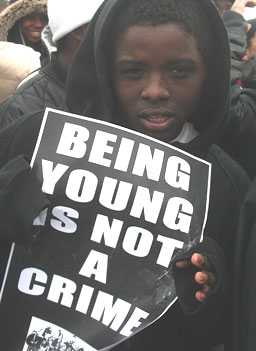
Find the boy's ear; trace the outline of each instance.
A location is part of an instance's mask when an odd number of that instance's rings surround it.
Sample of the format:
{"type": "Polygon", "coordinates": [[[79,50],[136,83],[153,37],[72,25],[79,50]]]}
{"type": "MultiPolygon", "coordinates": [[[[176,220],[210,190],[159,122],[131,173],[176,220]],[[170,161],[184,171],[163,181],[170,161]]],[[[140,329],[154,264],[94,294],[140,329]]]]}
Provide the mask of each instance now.
{"type": "Polygon", "coordinates": [[[72,31],[71,35],[76,39],[79,41],[81,41],[85,33],[88,26],[88,24],[86,24],[78,28],[73,31],[72,31]]]}

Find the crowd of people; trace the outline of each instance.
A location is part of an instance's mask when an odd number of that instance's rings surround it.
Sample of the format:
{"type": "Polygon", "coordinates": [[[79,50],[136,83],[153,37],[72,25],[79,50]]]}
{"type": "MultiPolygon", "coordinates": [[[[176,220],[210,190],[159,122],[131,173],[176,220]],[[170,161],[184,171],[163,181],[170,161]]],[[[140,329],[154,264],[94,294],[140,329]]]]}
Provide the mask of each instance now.
{"type": "Polygon", "coordinates": [[[46,106],[112,123],[144,134],[162,141],[209,162],[212,168],[209,207],[203,241],[173,262],[174,277],[178,299],[170,309],[154,323],[114,348],[115,350],[236,351],[253,351],[256,347],[256,304],[253,299],[256,279],[256,158],[252,151],[256,149],[256,20],[244,20],[245,6],[256,7],[256,0],[61,0],[17,0],[11,2],[0,14],[0,215],[0,278],[2,282],[12,242],[22,245],[30,241],[34,230],[33,222],[42,210],[49,206],[49,199],[42,191],[29,166],[46,106]],[[188,288],[189,281],[194,288],[188,288]]]}

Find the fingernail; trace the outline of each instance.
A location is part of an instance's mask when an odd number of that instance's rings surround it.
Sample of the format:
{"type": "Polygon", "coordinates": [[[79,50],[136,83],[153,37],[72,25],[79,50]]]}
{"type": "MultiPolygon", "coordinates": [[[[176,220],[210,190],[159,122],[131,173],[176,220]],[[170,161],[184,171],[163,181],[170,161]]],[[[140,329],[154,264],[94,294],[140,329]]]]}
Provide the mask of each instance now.
{"type": "Polygon", "coordinates": [[[199,253],[197,257],[197,261],[200,265],[201,264],[204,262],[203,258],[199,253]]]}
{"type": "Polygon", "coordinates": [[[203,293],[199,292],[198,295],[199,300],[202,302],[203,301],[205,296],[204,295],[203,293]]]}
{"type": "Polygon", "coordinates": [[[205,276],[202,272],[199,277],[200,282],[201,281],[204,281],[205,280],[205,276]]]}

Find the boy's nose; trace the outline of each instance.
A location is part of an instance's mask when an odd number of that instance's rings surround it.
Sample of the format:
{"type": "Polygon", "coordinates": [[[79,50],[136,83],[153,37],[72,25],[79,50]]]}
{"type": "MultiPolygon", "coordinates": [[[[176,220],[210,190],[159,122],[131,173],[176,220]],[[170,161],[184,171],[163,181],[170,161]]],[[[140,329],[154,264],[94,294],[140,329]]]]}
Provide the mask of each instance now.
{"type": "Polygon", "coordinates": [[[152,102],[156,102],[166,100],[170,97],[170,94],[165,82],[164,79],[158,76],[153,77],[153,78],[148,80],[143,90],[141,95],[144,100],[149,100],[152,102]]]}

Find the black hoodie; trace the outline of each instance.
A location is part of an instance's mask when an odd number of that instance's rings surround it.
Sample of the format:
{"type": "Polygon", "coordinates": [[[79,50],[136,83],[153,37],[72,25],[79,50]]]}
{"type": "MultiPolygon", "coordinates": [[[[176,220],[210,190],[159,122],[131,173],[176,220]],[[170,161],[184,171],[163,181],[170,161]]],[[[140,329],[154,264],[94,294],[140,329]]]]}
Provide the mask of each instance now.
{"type": "MultiPolygon", "coordinates": [[[[239,286],[241,276],[239,271],[241,254],[240,249],[246,244],[242,238],[236,238],[236,226],[241,202],[248,184],[248,179],[242,169],[227,155],[219,148],[213,144],[225,127],[227,120],[227,110],[229,106],[230,65],[229,48],[225,27],[213,2],[209,0],[197,0],[203,8],[214,34],[213,44],[216,52],[209,67],[206,85],[197,108],[191,119],[199,133],[197,137],[187,144],[176,143],[175,145],[195,155],[205,159],[212,164],[211,191],[209,209],[204,241],[186,254],[189,258],[193,252],[200,252],[208,257],[214,268],[217,278],[214,291],[204,304],[197,303],[194,297],[193,269],[188,270],[184,275],[174,268],[174,278],[179,299],[167,313],[152,325],[120,345],[118,349],[157,351],[167,350],[184,351],[192,350],[205,351],[214,344],[224,343],[230,336],[231,323],[233,316],[230,311],[234,310],[235,294],[234,285],[239,286]],[[231,288],[228,292],[228,281],[230,277],[231,288]]],[[[18,120],[0,133],[0,212],[2,216],[0,224],[0,235],[5,238],[3,242],[7,246],[10,239],[21,243],[25,240],[29,240],[29,235],[33,232],[32,221],[48,203],[39,189],[27,162],[22,155],[26,155],[30,160],[37,137],[43,114],[39,112],[18,120]],[[11,220],[9,213],[16,213],[18,221],[11,220]]],[[[105,47],[110,25],[115,19],[120,8],[127,0],[106,0],[99,9],[88,27],[86,34],[74,58],[67,81],[67,104],[69,111],[112,122],[114,111],[110,72],[105,47]]],[[[1,251],[6,250],[4,244],[1,251]]]]}
{"type": "MultiPolygon", "coordinates": [[[[119,8],[126,0],[110,1],[104,2],[92,20],[83,41],[74,58],[68,79],[67,88],[67,105],[69,110],[75,113],[91,116],[109,121],[113,121],[113,97],[111,93],[111,78],[109,74],[108,62],[105,44],[112,33],[108,34],[108,30],[118,13],[119,8]]],[[[203,131],[195,140],[181,147],[191,153],[204,157],[209,147],[223,131],[227,121],[227,114],[226,112],[229,107],[230,67],[229,44],[225,28],[222,20],[214,4],[207,0],[198,0],[205,10],[205,14],[211,23],[210,27],[214,33],[214,41],[212,44],[216,53],[212,58],[208,71],[209,78],[204,88],[200,104],[194,113],[194,121],[198,130],[203,131]]]]}

